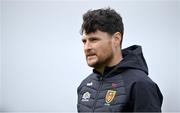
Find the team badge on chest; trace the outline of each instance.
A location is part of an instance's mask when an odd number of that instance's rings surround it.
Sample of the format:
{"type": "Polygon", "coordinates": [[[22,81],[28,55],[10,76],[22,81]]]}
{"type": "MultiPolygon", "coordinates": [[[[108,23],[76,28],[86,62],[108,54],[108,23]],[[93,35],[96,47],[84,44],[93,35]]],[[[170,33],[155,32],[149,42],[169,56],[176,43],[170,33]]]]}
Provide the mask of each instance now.
{"type": "Polygon", "coordinates": [[[116,91],[114,90],[108,90],[106,94],[105,101],[107,104],[111,103],[114,98],[116,94],[116,91]]]}

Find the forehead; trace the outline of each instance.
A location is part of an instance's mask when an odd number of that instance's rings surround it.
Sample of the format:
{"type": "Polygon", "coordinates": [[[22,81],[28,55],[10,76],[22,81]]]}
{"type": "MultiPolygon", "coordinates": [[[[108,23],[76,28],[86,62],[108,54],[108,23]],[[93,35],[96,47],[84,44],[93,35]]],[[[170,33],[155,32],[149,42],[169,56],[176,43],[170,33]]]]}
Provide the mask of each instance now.
{"type": "Polygon", "coordinates": [[[82,38],[91,38],[92,37],[101,38],[105,37],[103,38],[107,37],[111,37],[110,36],[107,32],[100,31],[98,30],[95,32],[91,32],[93,33],[86,34],[85,31],[83,31],[82,38]]]}

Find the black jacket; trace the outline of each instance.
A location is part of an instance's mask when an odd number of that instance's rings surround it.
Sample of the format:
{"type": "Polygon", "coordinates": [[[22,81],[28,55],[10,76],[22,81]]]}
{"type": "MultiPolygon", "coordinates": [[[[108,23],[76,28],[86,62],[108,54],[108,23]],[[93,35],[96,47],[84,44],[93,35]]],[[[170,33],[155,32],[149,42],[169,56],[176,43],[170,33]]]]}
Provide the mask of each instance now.
{"type": "Polygon", "coordinates": [[[161,108],[163,97],[156,83],[155,83],[147,76],[148,74],[148,68],[145,60],[143,56],[141,47],[136,45],[135,45],[122,50],[123,58],[123,60],[117,65],[113,67],[106,67],[103,75],[99,74],[96,70],[93,70],[93,73],[89,75],[86,79],[84,79],[78,88],[77,92],[78,94],[78,101],[77,108],[78,112],[161,112],[161,108]]]}

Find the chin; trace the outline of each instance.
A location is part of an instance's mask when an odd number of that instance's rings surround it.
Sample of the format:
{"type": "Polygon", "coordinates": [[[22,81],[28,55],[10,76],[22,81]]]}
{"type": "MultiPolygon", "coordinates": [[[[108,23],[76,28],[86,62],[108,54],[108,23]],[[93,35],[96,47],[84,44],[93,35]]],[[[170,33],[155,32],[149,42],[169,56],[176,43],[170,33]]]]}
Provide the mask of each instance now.
{"type": "Polygon", "coordinates": [[[91,67],[95,67],[95,65],[93,64],[88,63],[88,66],[91,67]]]}
{"type": "Polygon", "coordinates": [[[88,62],[87,63],[89,67],[96,67],[97,63],[95,62],[90,62],[92,63],[88,62]]]}

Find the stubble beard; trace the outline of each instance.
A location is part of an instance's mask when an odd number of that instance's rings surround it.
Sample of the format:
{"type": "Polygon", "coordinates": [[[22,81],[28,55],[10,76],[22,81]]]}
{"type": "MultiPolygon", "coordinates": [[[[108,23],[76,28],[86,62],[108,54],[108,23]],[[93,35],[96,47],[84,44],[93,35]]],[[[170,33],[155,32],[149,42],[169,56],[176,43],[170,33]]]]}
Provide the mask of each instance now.
{"type": "MultiPolygon", "coordinates": [[[[96,69],[101,68],[107,66],[108,66],[108,64],[112,61],[113,57],[113,55],[112,50],[111,52],[103,57],[99,58],[101,57],[96,56],[97,58],[95,62],[91,64],[92,63],[88,63],[88,60],[87,62],[88,66],[96,69]]],[[[86,58],[86,60],[87,60],[87,59],[86,58]]]]}

